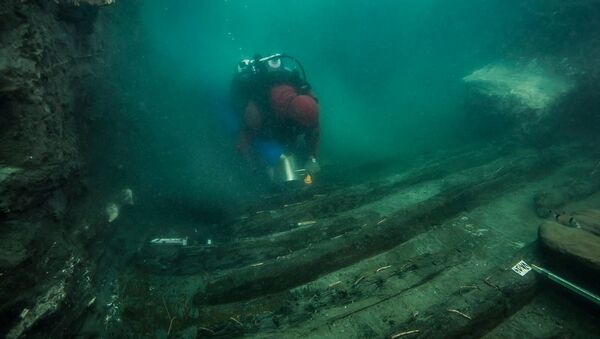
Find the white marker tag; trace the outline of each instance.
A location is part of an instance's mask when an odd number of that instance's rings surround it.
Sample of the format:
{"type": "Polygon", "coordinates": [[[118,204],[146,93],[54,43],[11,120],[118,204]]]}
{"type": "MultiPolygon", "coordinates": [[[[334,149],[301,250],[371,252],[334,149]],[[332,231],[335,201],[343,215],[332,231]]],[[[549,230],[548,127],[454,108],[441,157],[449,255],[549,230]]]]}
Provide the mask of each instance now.
{"type": "Polygon", "coordinates": [[[523,276],[527,274],[532,269],[527,263],[522,260],[518,263],[513,267],[512,266],[512,270],[521,276],[523,276]]]}

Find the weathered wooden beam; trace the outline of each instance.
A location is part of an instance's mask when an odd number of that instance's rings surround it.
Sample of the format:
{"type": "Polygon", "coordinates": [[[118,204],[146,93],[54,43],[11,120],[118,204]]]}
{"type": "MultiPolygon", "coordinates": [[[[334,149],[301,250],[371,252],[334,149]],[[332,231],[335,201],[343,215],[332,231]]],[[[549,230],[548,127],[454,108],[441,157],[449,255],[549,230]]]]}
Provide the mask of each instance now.
{"type": "Polygon", "coordinates": [[[264,211],[258,216],[253,216],[231,226],[237,236],[250,236],[254,237],[272,233],[273,227],[283,219],[294,220],[307,220],[315,218],[324,218],[335,217],[339,214],[356,208],[377,200],[400,190],[425,181],[442,178],[454,173],[477,167],[490,162],[502,155],[507,156],[506,152],[494,147],[490,147],[478,151],[462,152],[426,163],[401,175],[393,176],[380,180],[352,186],[349,188],[345,187],[322,195],[317,199],[305,199],[297,204],[289,204],[283,209],[274,212],[281,212],[282,216],[270,219],[269,211],[264,211]]]}
{"type": "MultiPolygon", "coordinates": [[[[279,206],[278,210],[261,210],[252,215],[248,215],[230,226],[238,239],[231,242],[211,247],[195,246],[168,249],[147,247],[138,253],[137,265],[145,271],[163,274],[191,274],[243,267],[265,260],[286,256],[313,243],[320,242],[344,234],[365,224],[379,222],[381,218],[378,213],[355,213],[353,209],[364,206],[425,181],[440,180],[445,177],[452,178],[452,174],[462,177],[466,172],[481,170],[500,152],[495,146],[493,149],[455,154],[443,159],[423,165],[402,175],[397,175],[374,182],[354,186],[311,198],[292,204],[279,206]],[[298,221],[317,220],[316,224],[297,226],[298,221]]],[[[501,167],[501,161],[496,160],[488,171],[492,173],[501,167]]]]}
{"type": "Polygon", "coordinates": [[[458,291],[442,303],[437,304],[422,312],[419,316],[399,325],[389,333],[389,337],[408,331],[419,331],[411,334],[410,338],[477,338],[486,333],[492,328],[533,299],[537,292],[537,284],[539,277],[532,271],[522,277],[510,269],[511,267],[523,258],[526,262],[535,262],[538,258],[537,244],[534,243],[525,248],[509,261],[483,275],[483,279],[474,281],[468,285],[476,287],[466,291],[458,291]]]}
{"type": "MultiPolygon", "coordinates": [[[[487,164],[449,177],[442,192],[426,200],[401,210],[390,216],[383,222],[356,228],[341,237],[322,241],[289,254],[284,260],[272,259],[261,263],[230,271],[209,281],[205,288],[196,294],[195,299],[197,303],[217,304],[243,300],[287,289],[312,280],[321,275],[354,263],[360,260],[385,251],[427,230],[432,226],[495,195],[511,186],[545,172],[552,164],[557,163],[555,158],[526,153],[513,158],[487,164]]],[[[338,225],[333,223],[318,231],[326,232],[338,225]]],[[[305,241],[301,237],[297,241],[305,241]]]]}

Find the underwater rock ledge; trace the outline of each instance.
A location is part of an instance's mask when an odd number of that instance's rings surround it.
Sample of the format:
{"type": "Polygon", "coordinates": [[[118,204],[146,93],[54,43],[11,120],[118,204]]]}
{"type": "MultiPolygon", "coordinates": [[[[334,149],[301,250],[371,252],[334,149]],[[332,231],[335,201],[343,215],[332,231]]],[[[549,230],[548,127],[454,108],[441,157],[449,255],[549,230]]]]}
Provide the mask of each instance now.
{"type": "MultiPolygon", "coordinates": [[[[81,66],[98,53],[89,29],[98,10],[95,6],[80,7],[77,16],[66,16],[66,12],[77,13],[64,2],[7,0],[0,3],[0,100],[2,111],[0,119],[0,221],[3,233],[0,243],[0,316],[4,320],[0,326],[0,333],[5,337],[37,336],[43,333],[57,337],[65,336],[87,314],[91,280],[98,265],[93,261],[104,253],[94,244],[111,230],[99,220],[90,222],[85,232],[80,232],[80,220],[71,215],[77,204],[86,194],[86,188],[78,179],[82,161],[76,121],[83,115],[78,103],[84,93],[79,86],[89,77],[89,70],[81,66]]],[[[79,1],[96,5],[98,1],[79,1]]]]}
{"type": "Polygon", "coordinates": [[[575,87],[574,81],[565,75],[550,71],[551,66],[542,66],[537,61],[533,60],[525,64],[503,61],[490,64],[474,71],[462,79],[468,89],[467,106],[473,111],[473,115],[480,115],[479,119],[494,117],[503,121],[509,125],[515,133],[522,135],[532,134],[537,135],[542,131],[555,129],[561,114],[557,109],[560,103],[575,87]]]}

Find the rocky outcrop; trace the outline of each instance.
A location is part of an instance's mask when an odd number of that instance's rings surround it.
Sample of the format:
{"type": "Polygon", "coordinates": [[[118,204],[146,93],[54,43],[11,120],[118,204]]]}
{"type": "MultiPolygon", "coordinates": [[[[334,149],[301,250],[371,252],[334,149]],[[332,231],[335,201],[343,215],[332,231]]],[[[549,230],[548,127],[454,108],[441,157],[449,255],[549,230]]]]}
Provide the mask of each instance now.
{"type": "Polygon", "coordinates": [[[6,174],[0,184],[0,207],[3,213],[22,212],[44,200],[44,192],[51,192],[76,171],[79,158],[74,120],[76,91],[71,85],[82,76],[77,68],[79,60],[90,52],[80,44],[80,37],[71,25],[58,21],[56,17],[47,14],[53,10],[58,17],[59,8],[51,5],[44,9],[37,5],[20,1],[5,1],[0,8],[0,15],[3,25],[0,35],[1,46],[0,55],[0,75],[4,84],[0,97],[3,112],[0,125],[0,165],[6,174]]]}
{"type": "Polygon", "coordinates": [[[49,326],[48,318],[55,319],[53,336],[58,336],[75,323],[85,309],[88,301],[86,295],[94,270],[87,247],[106,232],[101,218],[95,219],[84,225],[80,218],[72,217],[75,203],[82,196],[84,188],[77,179],[81,161],[76,123],[77,116],[82,114],[78,105],[85,93],[80,92],[81,84],[89,80],[89,63],[98,53],[92,42],[90,29],[98,9],[90,4],[77,6],[51,1],[30,1],[8,0],[0,3],[0,130],[0,224],[2,228],[0,243],[0,315],[3,319],[0,332],[10,337],[35,336],[31,328],[42,331],[49,326]]]}
{"type": "Polygon", "coordinates": [[[574,82],[565,75],[556,73],[539,64],[535,60],[525,64],[504,62],[492,63],[474,71],[463,78],[469,92],[469,106],[483,118],[490,118],[503,121],[511,126],[513,130],[520,134],[529,134],[554,128],[559,116],[556,110],[557,105],[574,88],[574,82]]]}
{"type": "Polygon", "coordinates": [[[549,0],[545,1],[524,1],[519,5],[526,20],[520,27],[513,27],[512,36],[499,51],[498,60],[466,73],[463,79],[466,89],[464,99],[464,105],[467,112],[467,123],[475,134],[482,135],[510,133],[521,141],[536,143],[549,143],[588,136],[596,140],[600,119],[596,113],[600,107],[598,96],[600,73],[600,34],[600,24],[597,17],[600,12],[600,3],[586,0],[566,1],[549,0]]]}
{"type": "MultiPolygon", "coordinates": [[[[491,64],[475,71],[462,79],[467,83],[478,87],[478,90],[483,94],[490,96],[496,96],[500,98],[509,97],[516,102],[514,103],[523,110],[531,109],[535,116],[536,120],[543,118],[543,112],[571,89],[573,85],[568,79],[551,73],[534,63],[530,63],[524,66],[501,64],[491,64]]],[[[517,111],[510,111],[506,114],[517,114],[517,111]]]]}

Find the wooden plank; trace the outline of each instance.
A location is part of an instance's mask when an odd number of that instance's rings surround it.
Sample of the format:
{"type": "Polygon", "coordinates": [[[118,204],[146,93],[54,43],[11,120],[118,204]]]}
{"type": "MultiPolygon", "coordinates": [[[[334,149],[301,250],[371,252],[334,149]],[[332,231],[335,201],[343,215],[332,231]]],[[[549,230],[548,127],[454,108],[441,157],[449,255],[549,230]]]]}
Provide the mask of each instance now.
{"type": "MultiPolygon", "coordinates": [[[[205,288],[197,293],[194,299],[196,303],[220,304],[247,299],[284,290],[312,280],[323,274],[355,263],[360,260],[385,251],[427,230],[433,225],[503,191],[508,187],[539,174],[548,169],[557,160],[550,157],[542,157],[529,154],[521,154],[509,161],[494,162],[449,178],[446,188],[438,195],[397,212],[387,218],[385,222],[356,229],[337,239],[329,239],[291,253],[286,260],[271,260],[262,262],[261,266],[249,266],[228,272],[209,281],[205,288]]],[[[325,228],[336,227],[335,222],[325,228]]]]}

